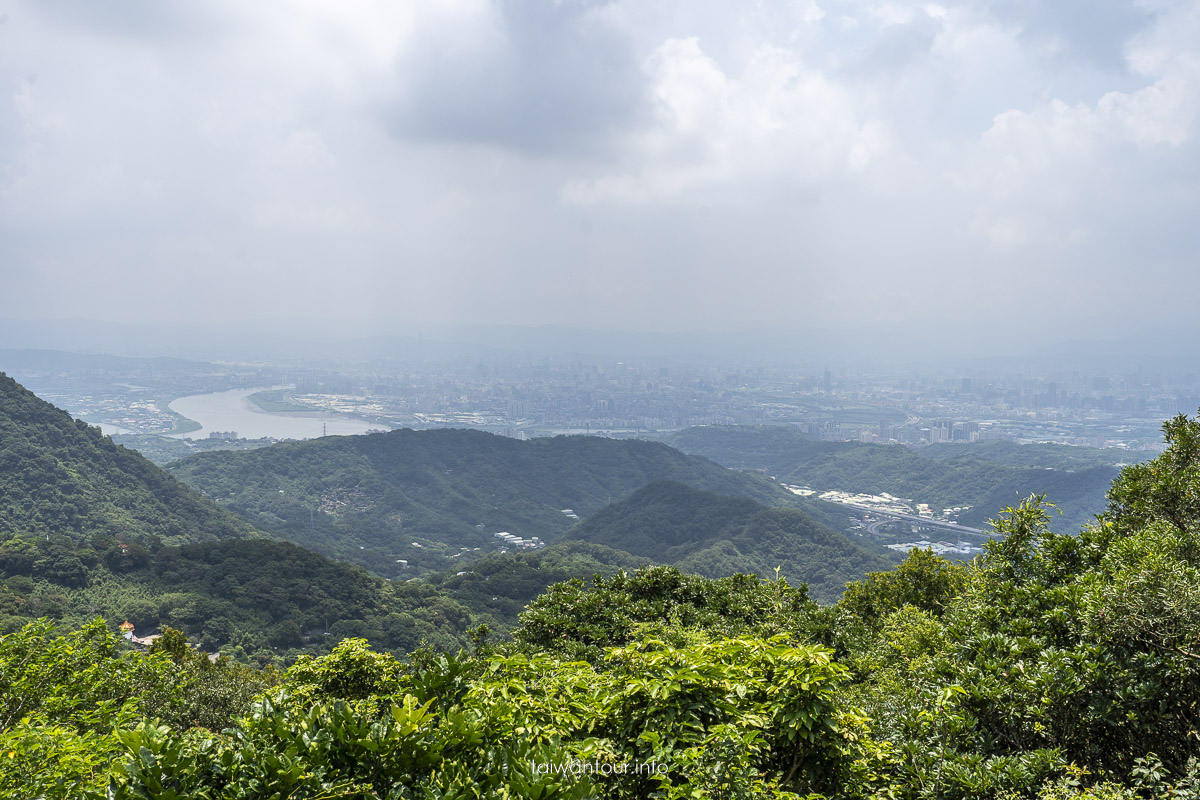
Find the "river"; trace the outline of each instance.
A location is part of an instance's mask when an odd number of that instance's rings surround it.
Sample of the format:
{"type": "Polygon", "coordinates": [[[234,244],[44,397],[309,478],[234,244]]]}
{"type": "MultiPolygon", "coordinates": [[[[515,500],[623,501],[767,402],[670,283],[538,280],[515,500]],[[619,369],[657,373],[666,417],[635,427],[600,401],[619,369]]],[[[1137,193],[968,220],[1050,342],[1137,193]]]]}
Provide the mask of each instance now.
{"type": "Polygon", "coordinates": [[[172,434],[172,438],[207,439],[211,431],[234,432],[241,438],[311,439],[324,435],[347,435],[364,434],[370,429],[381,429],[381,424],[321,412],[273,413],[262,411],[249,400],[249,396],[261,391],[285,387],[256,387],[181,397],[168,404],[171,410],[202,425],[199,430],[185,433],[172,434]]]}

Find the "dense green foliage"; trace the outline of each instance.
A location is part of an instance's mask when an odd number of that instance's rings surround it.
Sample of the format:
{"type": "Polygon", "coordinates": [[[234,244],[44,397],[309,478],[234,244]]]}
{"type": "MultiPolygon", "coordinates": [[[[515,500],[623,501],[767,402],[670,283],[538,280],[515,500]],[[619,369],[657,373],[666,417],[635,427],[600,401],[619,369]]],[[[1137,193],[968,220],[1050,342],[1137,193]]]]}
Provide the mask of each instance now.
{"type": "Polygon", "coordinates": [[[906,607],[940,616],[963,589],[967,570],[962,565],[939,558],[928,550],[912,550],[904,561],[894,569],[870,574],[864,580],[848,583],[838,606],[838,614],[845,614],[866,625],[878,624],[892,611],[906,607]]]}
{"type": "Polygon", "coordinates": [[[536,536],[550,542],[573,523],[561,510],[570,508],[583,517],[654,480],[668,478],[701,488],[780,504],[789,502],[789,494],[761,476],[735,472],[657,443],[589,437],[560,437],[522,441],[476,431],[445,429],[340,437],[278,445],[253,451],[203,453],[168,466],[171,473],[263,529],[326,555],[361,565],[388,578],[450,568],[450,556],[468,560],[494,546],[493,532],[507,531],[523,538],[536,536]],[[407,571],[398,567],[399,560],[408,562],[407,571]]]}
{"type": "Polygon", "coordinates": [[[223,659],[214,661],[190,648],[185,637],[168,628],[157,651],[145,655],[129,651],[127,643],[98,621],[65,633],[42,620],[0,639],[0,796],[16,798],[45,797],[77,798],[106,784],[123,752],[118,732],[130,730],[140,719],[151,717],[180,732],[199,726],[217,728],[250,709],[254,696],[279,682],[279,674],[242,667],[223,659]]]}
{"type": "Polygon", "coordinates": [[[305,652],[324,652],[345,636],[369,636],[376,645],[404,654],[424,643],[455,650],[464,640],[465,632],[476,623],[469,609],[428,583],[389,583],[368,574],[362,568],[336,562],[289,543],[264,540],[232,540],[147,550],[134,545],[123,548],[114,541],[94,539],[78,546],[65,538],[12,538],[0,544],[0,630],[13,631],[33,617],[49,617],[72,626],[100,615],[115,621],[129,620],[142,636],[166,624],[179,629],[210,651],[220,651],[237,660],[264,663],[286,662],[305,652]]]}
{"type": "Polygon", "coordinates": [[[77,540],[103,534],[144,545],[154,538],[172,544],[254,535],[253,529],[242,520],[201,497],[133,451],[115,445],[96,428],[91,427],[37,397],[0,372],[0,534],[64,535],[77,540]]]}
{"type": "Polygon", "coordinates": [[[767,509],[750,499],[729,497],[702,491],[671,481],[656,481],[637,491],[627,499],[604,508],[568,532],[567,539],[586,541],[625,551],[660,564],[675,564],[685,571],[714,578],[739,573],[773,574],[776,568],[793,583],[806,583],[813,598],[827,602],[837,601],[847,581],[862,577],[867,572],[888,568],[893,561],[870,552],[852,540],[795,509],[767,509]]]}
{"type": "Polygon", "coordinates": [[[590,579],[596,575],[610,575],[622,569],[636,569],[649,563],[648,559],[636,557],[624,551],[578,541],[564,541],[542,549],[522,553],[492,554],[473,562],[468,570],[431,576],[430,583],[446,596],[470,609],[475,623],[487,625],[494,632],[505,633],[517,625],[519,615],[528,605],[552,585],[578,579],[590,579]]]}
{"type": "Polygon", "coordinates": [[[791,427],[780,426],[691,428],[670,436],[665,441],[685,452],[703,455],[729,467],[766,469],[781,482],[854,492],[887,493],[940,507],[971,506],[958,519],[961,524],[974,527],[982,526],[994,512],[1034,493],[1046,494],[1061,512],[1054,524],[1064,531],[1076,530],[1104,509],[1106,489],[1117,474],[1114,458],[1098,464],[1095,459],[1065,455],[1042,448],[1012,450],[990,442],[954,446],[957,453],[936,447],[926,456],[924,448],[813,440],[791,427]]]}
{"type": "Polygon", "coordinates": [[[608,578],[597,576],[589,584],[577,579],[552,586],[549,591],[531,603],[514,635],[522,651],[554,654],[566,660],[580,659],[596,662],[602,659],[605,648],[626,645],[648,634],[684,642],[688,631],[698,630],[729,637],[752,635],[765,638],[795,630],[816,612],[817,605],[808,599],[804,586],[796,590],[784,580],[765,583],[752,576],[741,574],[716,580],[683,573],[675,567],[655,566],[632,573],[621,571],[608,578]]]}
{"type": "MultiPolygon", "coordinates": [[[[1111,488],[1107,512],[1075,536],[1053,533],[1041,498],[1031,498],[995,520],[1001,537],[988,544],[984,556],[966,568],[915,555],[898,570],[849,587],[840,606],[822,612],[826,629],[813,632],[830,645],[857,678],[850,691],[874,723],[874,733],[896,746],[898,778],[909,796],[926,796],[933,781],[938,797],[983,797],[1008,791],[1064,797],[1069,785],[1104,777],[1127,778],[1145,792],[1136,796],[1196,796],[1200,745],[1200,503],[1200,422],[1179,417],[1164,426],[1169,449],[1153,461],[1126,469],[1111,488]]],[[[1097,795],[1127,797],[1125,791],[1111,786],[1097,795]]]]}
{"type": "Polygon", "coordinates": [[[283,691],[268,696],[222,735],[180,733],[148,723],[120,734],[121,744],[140,757],[126,760],[113,775],[111,797],[264,797],[483,798],[797,797],[785,789],[830,788],[853,771],[853,740],[858,721],[839,707],[835,693],[844,673],[821,648],[790,646],[779,640],[725,639],[672,648],[650,639],[636,647],[610,651],[603,669],[519,654],[439,659],[404,674],[351,640],[322,663],[298,665],[283,691]],[[348,672],[358,677],[349,682],[334,679],[348,672]]]}

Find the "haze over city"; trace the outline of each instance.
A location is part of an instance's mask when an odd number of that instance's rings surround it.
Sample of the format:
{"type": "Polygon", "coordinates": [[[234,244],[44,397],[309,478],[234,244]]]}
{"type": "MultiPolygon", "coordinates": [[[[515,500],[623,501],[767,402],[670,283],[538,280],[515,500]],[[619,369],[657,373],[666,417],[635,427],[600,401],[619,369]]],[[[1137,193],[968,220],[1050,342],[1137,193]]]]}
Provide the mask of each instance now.
{"type": "Polygon", "coordinates": [[[912,339],[970,355],[976,339],[1001,354],[1011,342],[1090,342],[1100,352],[1122,341],[1149,352],[1196,331],[1197,112],[1200,107],[1200,9],[1192,2],[1005,3],[777,2],[506,2],[302,4],[214,2],[184,5],[0,1],[0,213],[1,315],[9,345],[95,346],[94,325],[68,343],[45,334],[65,319],[151,327],[171,322],[230,328],[250,322],[307,321],[304,330],[436,336],[437,326],[540,326],[708,334],[822,330],[822,342],[912,339]]]}

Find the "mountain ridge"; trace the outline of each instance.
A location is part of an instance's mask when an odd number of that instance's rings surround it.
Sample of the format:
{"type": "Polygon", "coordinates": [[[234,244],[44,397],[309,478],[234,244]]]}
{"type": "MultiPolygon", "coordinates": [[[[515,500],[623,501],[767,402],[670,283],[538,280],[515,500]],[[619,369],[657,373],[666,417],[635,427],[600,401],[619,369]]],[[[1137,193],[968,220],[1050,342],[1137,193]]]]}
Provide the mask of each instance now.
{"type": "Polygon", "coordinates": [[[776,569],[793,584],[808,583],[811,597],[826,602],[836,601],[847,581],[861,578],[867,571],[889,569],[895,561],[875,553],[795,508],[768,508],[749,499],[724,496],[695,489],[673,481],[655,481],[576,525],[563,538],[563,542],[582,541],[602,545],[710,578],[742,573],[773,577],[776,569]]]}
{"type": "MultiPolygon", "coordinates": [[[[1105,495],[1119,468],[1082,462],[1077,469],[1013,465],[1016,454],[1007,448],[1008,462],[1002,463],[974,456],[968,444],[961,453],[947,458],[941,449],[927,458],[919,448],[856,442],[832,442],[813,439],[789,426],[715,426],[685,429],[663,439],[666,443],[692,454],[703,455],[729,467],[765,469],[782,482],[807,485],[815,489],[878,494],[884,492],[930,504],[934,509],[971,506],[956,518],[965,526],[984,527],[994,515],[1031,494],[1044,493],[1064,513],[1055,517],[1055,528],[1074,531],[1105,509],[1105,495]]],[[[1046,457],[1040,450],[1028,453],[1033,460],[1046,457]]],[[[1053,463],[1065,463],[1061,454],[1053,463]]]]}
{"type": "Polygon", "coordinates": [[[518,440],[473,430],[441,429],[418,431],[404,429],[356,437],[328,437],[249,451],[203,453],[169,464],[168,471],[258,526],[318,552],[364,566],[388,577],[449,568],[449,559],[490,550],[496,543],[491,534],[505,530],[525,539],[555,540],[574,523],[566,510],[583,517],[655,480],[670,478],[729,495],[742,495],[772,504],[791,504],[793,496],[763,476],[730,470],[704,458],[688,455],[661,443],[579,436],[518,440]],[[407,561],[407,570],[395,566],[407,561]]]}
{"type": "Polygon", "coordinates": [[[6,374],[0,372],[0,533],[64,534],[77,541],[99,535],[146,542],[154,536],[169,544],[260,536],[247,522],[195,493],[136,452],[112,443],[99,429],[78,420],[32,393],[6,374]]]}

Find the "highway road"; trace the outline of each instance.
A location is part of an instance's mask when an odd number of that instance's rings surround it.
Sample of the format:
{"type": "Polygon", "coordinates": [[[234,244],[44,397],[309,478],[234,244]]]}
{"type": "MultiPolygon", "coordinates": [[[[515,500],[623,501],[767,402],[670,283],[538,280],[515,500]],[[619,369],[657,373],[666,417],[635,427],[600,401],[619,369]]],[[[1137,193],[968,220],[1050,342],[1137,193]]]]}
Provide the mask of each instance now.
{"type": "MultiPolygon", "coordinates": [[[[991,537],[992,532],[976,528],[954,524],[921,516],[880,510],[874,507],[850,503],[842,504],[867,512],[923,525],[976,536],[991,537]]],[[[874,533],[874,527],[881,523],[874,523],[868,528],[869,532],[874,533]]]]}

